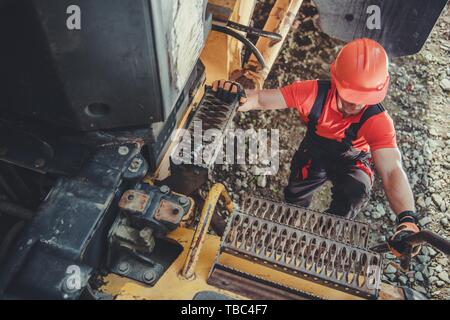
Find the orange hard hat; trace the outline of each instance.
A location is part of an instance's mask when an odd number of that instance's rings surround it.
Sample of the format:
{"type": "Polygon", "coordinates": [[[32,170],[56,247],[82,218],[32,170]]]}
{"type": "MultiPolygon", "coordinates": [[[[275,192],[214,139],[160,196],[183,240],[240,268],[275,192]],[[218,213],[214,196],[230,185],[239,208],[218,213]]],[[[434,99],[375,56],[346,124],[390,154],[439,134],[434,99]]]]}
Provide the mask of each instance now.
{"type": "Polygon", "coordinates": [[[331,66],[331,77],[337,88],[339,95],[346,101],[357,104],[374,105],[382,102],[386,97],[390,81],[389,70],[389,58],[383,46],[371,39],[364,38],[362,39],[357,39],[347,44],[340,52],[336,60],[331,66]]]}

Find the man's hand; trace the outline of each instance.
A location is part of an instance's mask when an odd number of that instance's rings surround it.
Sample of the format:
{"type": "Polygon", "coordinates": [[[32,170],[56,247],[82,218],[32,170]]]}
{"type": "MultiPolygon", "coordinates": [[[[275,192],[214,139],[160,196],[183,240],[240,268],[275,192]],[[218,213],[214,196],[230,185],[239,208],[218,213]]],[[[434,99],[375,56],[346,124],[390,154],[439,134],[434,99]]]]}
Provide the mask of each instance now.
{"type": "Polygon", "coordinates": [[[245,91],[241,84],[232,81],[222,80],[217,80],[212,84],[212,89],[216,94],[217,98],[228,103],[230,103],[237,97],[239,100],[240,105],[246,104],[247,100],[247,96],[245,91]]]}
{"type": "Polygon", "coordinates": [[[249,90],[244,90],[242,86],[235,82],[224,80],[218,80],[213,83],[212,88],[219,99],[235,99],[237,93],[238,94],[240,102],[239,112],[247,112],[253,110],[270,110],[285,109],[288,107],[282,94],[280,89],[249,90]]]}
{"type": "Polygon", "coordinates": [[[402,213],[398,216],[396,233],[394,235],[388,242],[390,248],[393,254],[397,257],[401,257],[405,255],[411,254],[411,256],[417,255],[420,251],[420,246],[413,247],[404,241],[404,239],[416,233],[420,232],[420,227],[418,226],[418,222],[417,215],[411,211],[407,211],[402,213]]]}

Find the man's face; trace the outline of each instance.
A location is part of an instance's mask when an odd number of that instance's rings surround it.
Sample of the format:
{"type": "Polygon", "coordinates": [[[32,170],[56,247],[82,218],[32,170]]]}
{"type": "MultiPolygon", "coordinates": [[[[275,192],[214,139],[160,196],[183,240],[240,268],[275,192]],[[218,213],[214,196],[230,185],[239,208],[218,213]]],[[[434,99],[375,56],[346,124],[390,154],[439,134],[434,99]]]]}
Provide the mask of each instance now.
{"type": "Polygon", "coordinates": [[[365,105],[360,105],[356,104],[346,101],[338,94],[337,95],[338,99],[337,99],[339,111],[343,113],[345,117],[346,116],[350,116],[359,114],[363,109],[364,109],[365,105]]]}

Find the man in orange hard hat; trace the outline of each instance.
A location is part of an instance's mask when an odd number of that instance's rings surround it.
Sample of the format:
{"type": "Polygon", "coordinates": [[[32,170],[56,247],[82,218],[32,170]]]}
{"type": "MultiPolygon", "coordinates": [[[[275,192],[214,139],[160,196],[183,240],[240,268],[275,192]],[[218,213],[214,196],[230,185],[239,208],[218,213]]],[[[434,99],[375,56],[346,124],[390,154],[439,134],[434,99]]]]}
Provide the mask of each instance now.
{"type": "Polygon", "coordinates": [[[395,234],[390,241],[392,251],[399,257],[411,249],[402,241],[406,236],[420,231],[412,191],[401,162],[401,155],[397,146],[395,128],[391,118],[381,104],[387,94],[390,81],[389,70],[389,60],[385,50],[378,42],[368,39],[357,39],[347,44],[341,51],[336,60],[331,66],[331,81],[299,81],[280,89],[270,90],[244,90],[237,84],[223,80],[214,82],[213,89],[221,99],[237,93],[241,98],[240,111],[284,109],[289,108],[297,110],[302,120],[308,128],[307,133],[292,161],[289,183],[285,190],[285,198],[287,202],[306,207],[310,205],[314,191],[328,180],[333,182],[333,199],[328,212],[353,219],[369,199],[374,179],[373,164],[383,181],[383,186],[391,207],[398,217],[398,226],[395,234]]]}

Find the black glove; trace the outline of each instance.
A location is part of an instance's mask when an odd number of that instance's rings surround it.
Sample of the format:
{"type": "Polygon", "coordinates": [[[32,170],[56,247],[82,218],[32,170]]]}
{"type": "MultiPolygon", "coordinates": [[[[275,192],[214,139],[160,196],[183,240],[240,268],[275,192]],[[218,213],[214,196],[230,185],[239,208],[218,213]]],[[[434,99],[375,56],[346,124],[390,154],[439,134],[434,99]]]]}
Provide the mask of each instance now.
{"type": "Polygon", "coordinates": [[[219,80],[214,82],[212,86],[212,90],[214,91],[217,98],[227,103],[232,103],[237,99],[240,104],[244,104],[247,100],[247,98],[245,90],[241,84],[236,82],[224,80],[219,80]]]}
{"type": "Polygon", "coordinates": [[[412,235],[421,231],[418,225],[418,218],[417,214],[411,211],[407,211],[400,214],[397,219],[397,225],[396,232],[392,238],[388,242],[390,248],[393,254],[397,257],[401,257],[407,254],[411,253],[411,257],[417,255],[420,251],[421,247],[417,246],[413,247],[404,241],[404,239],[412,235]]]}

